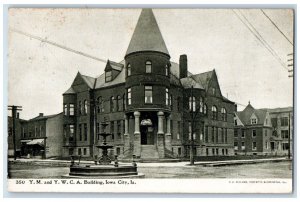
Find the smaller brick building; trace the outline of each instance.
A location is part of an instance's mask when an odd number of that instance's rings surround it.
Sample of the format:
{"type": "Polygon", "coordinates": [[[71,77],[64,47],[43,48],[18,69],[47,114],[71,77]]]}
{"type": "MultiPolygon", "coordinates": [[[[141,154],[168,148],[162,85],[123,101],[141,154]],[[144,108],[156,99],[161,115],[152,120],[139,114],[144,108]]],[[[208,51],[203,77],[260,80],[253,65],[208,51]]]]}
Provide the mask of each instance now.
{"type": "Polygon", "coordinates": [[[249,103],[246,108],[242,111],[237,112],[235,117],[234,138],[234,149],[236,155],[268,155],[272,154],[273,150],[272,133],[272,126],[270,117],[269,112],[265,109],[256,109],[249,103]]]}

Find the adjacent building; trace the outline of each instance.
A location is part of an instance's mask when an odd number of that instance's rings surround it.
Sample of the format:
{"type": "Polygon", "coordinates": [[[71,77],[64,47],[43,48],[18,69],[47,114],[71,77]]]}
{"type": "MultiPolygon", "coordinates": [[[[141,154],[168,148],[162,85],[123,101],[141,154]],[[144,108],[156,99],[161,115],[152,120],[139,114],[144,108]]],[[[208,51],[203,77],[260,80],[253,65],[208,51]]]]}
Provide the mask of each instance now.
{"type": "Polygon", "coordinates": [[[108,60],[103,74],[96,78],[83,75],[79,71],[70,87],[63,95],[63,156],[80,155],[87,157],[95,157],[100,153],[96,146],[103,142],[99,134],[103,129],[100,124],[104,122],[109,124],[105,130],[112,134],[108,138],[108,144],[115,145],[110,154],[118,155],[122,158],[130,158],[134,155],[142,159],[178,158],[189,156],[191,145],[195,144],[193,153],[198,156],[234,155],[234,115],[236,111],[236,104],[223,96],[218,82],[218,78],[215,70],[198,74],[191,74],[188,70],[188,61],[186,55],[180,55],[179,64],[172,61],[153,13],[151,9],[143,9],[139,18],[124,59],[120,63],[108,60]]]}
{"type": "Polygon", "coordinates": [[[292,121],[292,108],[263,109],[256,109],[249,103],[243,111],[237,112],[235,118],[234,141],[234,147],[236,155],[288,155],[289,141],[289,124],[291,129],[293,125],[288,123],[292,121]]]}
{"type": "Polygon", "coordinates": [[[63,126],[63,113],[53,115],[45,116],[41,113],[36,117],[27,121],[23,121],[18,130],[20,130],[15,134],[20,137],[19,143],[20,145],[20,155],[27,158],[39,158],[62,157],[62,148],[63,126]]]}

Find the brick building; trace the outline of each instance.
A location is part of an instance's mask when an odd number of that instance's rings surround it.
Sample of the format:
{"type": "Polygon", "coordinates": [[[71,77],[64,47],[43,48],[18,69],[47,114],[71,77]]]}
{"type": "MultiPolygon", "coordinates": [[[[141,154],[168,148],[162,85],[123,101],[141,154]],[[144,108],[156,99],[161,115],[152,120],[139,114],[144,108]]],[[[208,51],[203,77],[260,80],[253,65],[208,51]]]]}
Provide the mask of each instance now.
{"type": "Polygon", "coordinates": [[[195,75],[188,72],[188,63],[186,55],[181,55],[178,64],[170,60],[171,58],[151,9],[143,9],[139,18],[125,56],[121,62],[115,62],[108,60],[103,74],[96,78],[86,76],[78,72],[71,86],[63,95],[64,123],[63,156],[68,156],[74,154],[93,157],[100,153],[95,146],[101,144],[101,140],[98,135],[102,131],[101,122],[110,123],[105,131],[113,134],[108,139],[108,144],[115,145],[110,154],[116,154],[123,158],[131,157],[133,154],[142,159],[153,158],[171,158],[188,156],[192,137],[196,146],[194,152],[197,156],[234,155],[233,140],[234,114],[237,106],[222,95],[215,70],[195,75]]]}
{"type": "Polygon", "coordinates": [[[41,113],[36,117],[27,121],[23,121],[16,136],[20,136],[20,144],[21,156],[33,158],[41,158],[58,157],[62,156],[62,150],[63,122],[63,117],[62,113],[53,115],[45,116],[41,113]]]}
{"type": "Polygon", "coordinates": [[[289,116],[290,120],[291,135],[292,133],[292,108],[261,109],[256,109],[249,103],[247,107],[242,111],[236,113],[235,122],[234,136],[234,140],[235,154],[240,155],[287,155],[289,146],[288,140],[289,132],[289,116]]]}
{"type": "MultiPolygon", "coordinates": [[[[270,115],[272,126],[272,130],[273,136],[271,140],[271,149],[273,153],[273,154],[280,155],[287,155],[290,145],[294,145],[293,144],[293,108],[291,107],[287,107],[283,108],[267,109],[270,115]],[[290,139],[289,141],[289,137],[290,135],[290,139]]],[[[290,150],[292,154],[292,146],[291,146],[290,150]]]]}

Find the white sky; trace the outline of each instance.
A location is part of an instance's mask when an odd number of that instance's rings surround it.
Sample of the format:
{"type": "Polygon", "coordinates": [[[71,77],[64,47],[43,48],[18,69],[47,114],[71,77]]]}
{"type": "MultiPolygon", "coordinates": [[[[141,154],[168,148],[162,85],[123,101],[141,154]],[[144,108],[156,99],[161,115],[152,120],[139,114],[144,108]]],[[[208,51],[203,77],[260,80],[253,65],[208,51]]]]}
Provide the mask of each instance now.
{"type": "MultiPolygon", "coordinates": [[[[188,58],[189,72],[198,73],[216,69],[223,95],[238,103],[245,104],[250,100],[252,105],[257,108],[269,108],[293,106],[293,79],[288,77],[288,73],[263,45],[254,36],[230,9],[204,9],[153,9],[155,15],[173,62],[178,62],[180,54],[187,54],[188,58]]],[[[21,117],[26,119],[36,117],[40,111],[47,115],[62,112],[62,95],[70,86],[78,71],[83,74],[95,77],[103,73],[105,63],[87,58],[13,32],[9,32],[9,65],[8,69],[9,77],[8,104],[23,105],[21,117]]],[[[9,14],[9,27],[38,36],[82,52],[105,59],[109,59],[117,62],[123,59],[141,10],[137,9],[10,9],[9,14]]],[[[292,53],[293,47],[279,32],[263,14],[260,10],[240,10],[276,52],[285,64],[287,61],[287,54],[292,53]]],[[[291,10],[264,10],[292,42],[293,36],[293,14],[291,10]]],[[[241,111],[244,106],[238,106],[241,111]]]]}

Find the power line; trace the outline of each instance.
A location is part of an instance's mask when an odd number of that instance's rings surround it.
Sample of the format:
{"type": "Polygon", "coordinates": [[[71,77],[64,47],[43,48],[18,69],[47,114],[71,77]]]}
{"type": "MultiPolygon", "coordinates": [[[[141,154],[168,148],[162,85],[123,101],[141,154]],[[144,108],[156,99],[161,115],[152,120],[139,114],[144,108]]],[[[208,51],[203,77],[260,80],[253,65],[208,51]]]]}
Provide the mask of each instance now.
{"type": "Polygon", "coordinates": [[[107,61],[103,59],[87,54],[80,51],[75,50],[68,47],[64,46],[52,41],[50,41],[45,38],[45,39],[28,33],[12,28],[9,29],[12,31],[28,37],[31,38],[33,38],[42,42],[55,46],[60,48],[74,53],[82,56],[96,60],[102,62],[106,63],[107,61]]]}
{"type": "Polygon", "coordinates": [[[276,24],[263,10],[264,9],[260,9],[261,11],[265,16],[265,18],[266,16],[269,20],[276,28],[286,39],[292,46],[293,44],[288,38],[280,29],[276,24]]]}
{"type": "Polygon", "coordinates": [[[243,17],[248,23],[248,24],[243,20],[242,19],[237,13],[237,12],[232,9],[232,10],[234,13],[239,19],[249,30],[260,42],[273,56],[281,65],[283,67],[287,70],[289,70],[288,69],[285,64],[278,55],[270,46],[263,38],[255,28],[241,12],[240,13],[243,17]]]}

